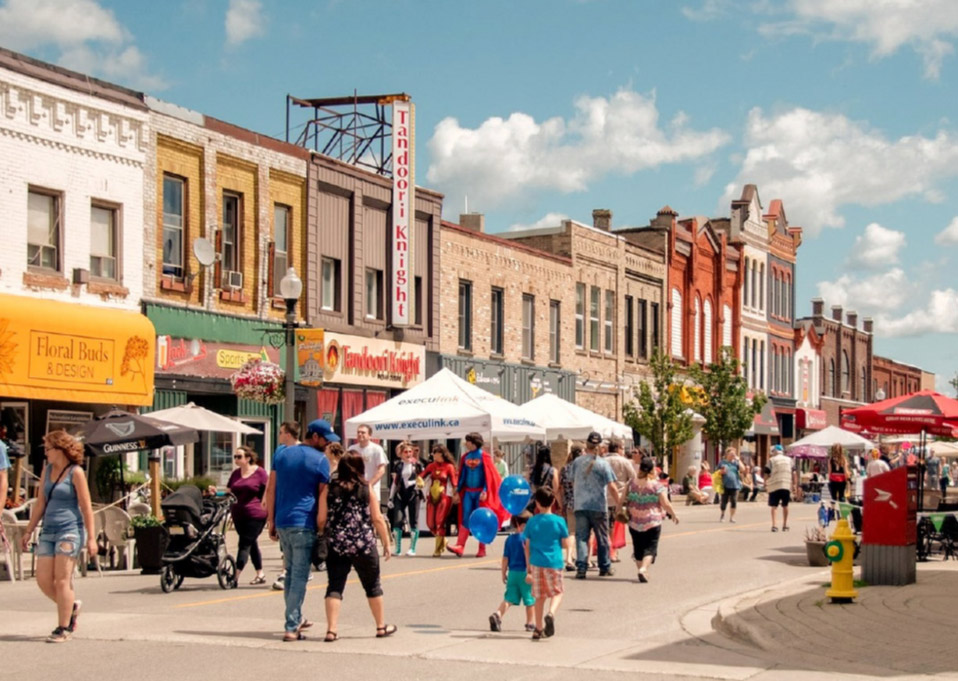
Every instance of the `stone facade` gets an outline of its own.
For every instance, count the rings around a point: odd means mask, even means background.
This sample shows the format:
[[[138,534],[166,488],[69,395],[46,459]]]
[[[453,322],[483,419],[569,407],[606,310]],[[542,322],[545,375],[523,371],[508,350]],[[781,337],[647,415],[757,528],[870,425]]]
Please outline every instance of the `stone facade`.
[[[920,368],[893,360],[885,357],[873,356],[872,361],[872,388],[876,395],[880,389],[884,395],[884,399],[897,398],[923,389],[923,372]]]
[[[5,242],[0,252],[0,291],[77,303],[138,310],[143,284],[139,269],[143,247],[143,174],[151,137],[149,114],[134,92],[0,49],[0,221]],[[105,236],[103,224],[108,224],[111,236]]]

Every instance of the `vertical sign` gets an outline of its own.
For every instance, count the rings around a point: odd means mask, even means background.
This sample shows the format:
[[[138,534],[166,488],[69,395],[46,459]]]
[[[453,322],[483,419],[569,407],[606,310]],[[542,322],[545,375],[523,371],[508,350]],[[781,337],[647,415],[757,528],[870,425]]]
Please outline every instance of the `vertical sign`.
[[[392,137],[393,180],[392,213],[392,275],[390,280],[391,322],[393,326],[408,326],[410,314],[410,289],[412,254],[412,232],[415,224],[414,211],[414,105],[410,102],[394,101],[393,106]]]

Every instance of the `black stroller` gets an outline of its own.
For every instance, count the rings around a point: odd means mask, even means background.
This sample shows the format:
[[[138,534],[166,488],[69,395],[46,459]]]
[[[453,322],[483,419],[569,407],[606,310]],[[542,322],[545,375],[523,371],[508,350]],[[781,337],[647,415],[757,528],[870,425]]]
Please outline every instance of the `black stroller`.
[[[238,583],[235,559],[227,553],[225,537],[230,505],[235,499],[232,495],[205,499],[197,486],[184,485],[163,500],[161,506],[165,518],[164,526],[169,534],[169,543],[162,557],[163,565],[160,576],[160,582],[163,592],[168,593],[180,587],[185,577],[206,578],[216,573],[221,589],[237,588]]]

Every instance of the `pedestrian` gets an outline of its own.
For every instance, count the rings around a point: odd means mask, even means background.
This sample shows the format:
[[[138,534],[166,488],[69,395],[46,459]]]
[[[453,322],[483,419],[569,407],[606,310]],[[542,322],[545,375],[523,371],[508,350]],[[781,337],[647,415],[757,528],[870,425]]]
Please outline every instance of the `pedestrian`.
[[[276,456],[287,447],[300,444],[299,437],[300,431],[300,427],[298,423],[294,421],[285,421],[279,426],[277,439],[279,443],[273,454],[273,461],[275,462]],[[276,492],[273,488],[274,478],[269,475],[264,501],[264,507],[268,510],[271,496]],[[277,576],[272,585],[272,589],[280,591],[284,590],[285,570],[285,566]]]
[[[559,513],[566,521],[568,527],[575,527],[574,478],[572,464],[582,453],[583,449],[582,442],[573,442],[570,447],[568,456],[560,472],[559,481],[560,486],[559,503]],[[572,557],[572,548],[570,541],[564,549],[565,571],[575,571],[576,567]]]
[[[700,469],[698,477],[698,486],[702,493],[706,496],[706,500],[702,503],[709,503],[712,497],[714,490],[712,480],[712,475],[708,461],[702,460],[700,464]]]
[[[637,476],[630,481],[620,502],[620,507],[628,517],[628,526],[633,545],[633,555],[638,571],[638,580],[642,583],[648,582],[648,570],[656,557],[663,519],[668,515],[676,525],[679,521],[668,497],[667,488],[654,475],[655,464],[653,459],[647,458],[641,463]]]
[[[752,484],[752,489],[751,496],[747,501],[752,502],[756,501],[758,494],[765,489],[766,483],[764,478],[762,469],[756,465],[751,466]]]
[[[378,501],[381,497],[381,481],[385,474],[389,463],[387,455],[381,446],[371,440],[372,426],[363,423],[357,427],[357,442],[348,447],[348,451],[353,451],[358,453],[363,457],[365,478],[372,487]]]
[[[942,462],[942,470],[939,484],[942,496],[942,501],[946,501],[947,489],[950,484],[950,471],[951,469],[948,461],[943,459]]]
[[[698,466],[692,465],[688,467],[687,474],[683,480],[683,489],[686,495],[686,505],[701,505],[707,503],[709,498],[708,494],[699,487],[700,476]],[[708,482],[711,483],[710,477]]]
[[[465,544],[469,536],[468,521],[474,511],[481,507],[489,508],[499,519],[500,526],[510,515],[501,505],[498,492],[501,481],[495,468],[492,457],[482,449],[484,442],[482,435],[476,432],[471,432],[464,437],[464,448],[466,452],[462,458],[454,500],[459,506],[458,536],[456,545],[447,545],[447,550],[462,558],[465,548]],[[485,544],[480,543],[476,558],[480,558],[486,555]]]
[[[743,463],[741,470],[741,486],[740,490],[741,494],[741,501],[747,502],[753,487],[752,468],[750,465]]]
[[[30,519],[21,536],[21,549],[27,552],[29,539],[38,525],[42,523],[41,532],[35,548],[37,584],[44,595],[57,604],[57,626],[46,640],[52,643],[68,641],[76,630],[82,602],[75,599],[73,576],[77,560],[83,548],[87,548],[90,557],[97,556],[97,546],[90,493],[86,476],[82,468],[83,458],[83,444],[63,430],[53,430],[43,438],[47,463],[41,476],[37,501],[33,506]]]
[[[504,453],[501,448],[497,448],[494,450],[495,466],[500,478],[503,479],[509,475],[509,467],[507,462],[506,462]]]
[[[286,575],[283,585],[285,608],[284,642],[304,639],[303,630],[312,625],[302,614],[302,609],[317,530],[320,496],[330,479],[329,461],[321,451],[329,444],[341,441],[326,421],[318,418],[309,424],[306,431],[306,440],[311,444],[295,444],[286,446],[275,455],[270,476],[270,486],[275,493],[268,496],[267,521],[271,540],[280,541]]]
[[[569,544],[569,531],[564,519],[551,512],[555,501],[553,493],[545,487],[538,489],[534,494],[536,513],[528,522],[524,531],[526,560],[528,567],[526,580],[532,587],[532,594],[535,599],[535,627],[531,638],[536,641],[553,636],[555,632],[555,615],[561,603],[563,591],[563,548]],[[545,605],[548,599],[549,605],[547,613]]]
[[[741,487],[741,469],[742,465],[735,448],[730,446],[725,449],[725,458],[717,469],[721,476],[721,482],[722,488],[720,510],[720,522],[724,520],[726,509],[730,505],[729,514],[729,523],[735,523],[734,517],[736,512],[738,491]]]
[[[622,443],[616,439],[611,439],[603,458],[610,466],[616,479],[616,487],[620,498],[624,493],[627,486],[636,476],[637,470],[632,461],[621,454],[622,450]],[[615,505],[608,508],[610,527],[610,560],[614,563],[619,562],[618,550],[626,546],[626,524],[615,521]]]
[[[435,538],[435,544],[433,557],[440,557],[445,549],[446,523],[452,504],[452,498],[449,493],[449,485],[456,480],[456,471],[453,457],[444,445],[437,444],[432,447],[432,462],[422,471],[422,478],[430,480],[426,497],[426,521],[430,531]]]
[[[866,473],[867,477],[877,476],[890,471],[891,468],[888,462],[884,460],[879,450],[873,448],[870,452],[870,460],[866,467]]]
[[[775,445],[772,449],[772,455],[769,460],[768,467],[770,471],[766,483],[768,494],[768,504],[771,516],[771,532],[777,532],[777,509],[781,505],[783,517],[781,531],[788,531],[789,504],[793,493],[797,494],[798,486],[798,474],[795,468],[793,460],[785,454],[784,449],[779,445]]]
[[[528,520],[533,516],[527,511],[511,518],[513,533],[505,540],[501,565],[502,582],[506,585],[503,599],[496,611],[489,617],[490,629],[494,632],[502,632],[502,618],[511,606],[524,605],[526,612],[526,622],[525,629],[530,632],[535,630],[534,607],[535,599],[532,594],[531,586],[527,581],[527,566],[523,533]]]
[[[713,503],[717,505],[720,503],[722,495],[724,491],[723,482],[723,473],[718,465],[711,475],[711,485],[715,493],[715,495]]]
[[[608,462],[598,456],[598,448],[602,440],[601,435],[593,430],[586,439],[586,452],[573,462],[576,553],[576,579],[585,579],[589,561],[589,539],[593,533],[596,539],[600,577],[610,576],[614,574],[610,559],[608,505],[609,494],[617,506],[619,499],[615,476]]]
[[[540,444],[537,448],[535,462],[530,475],[530,481],[533,492],[540,487],[546,487],[556,495],[559,488],[559,472],[552,466],[551,448],[544,444]]]
[[[402,550],[401,546],[404,526],[408,524],[410,536],[410,548],[407,555],[415,556],[419,533],[419,505],[421,497],[423,466],[416,456],[414,447],[410,442],[406,441],[399,444],[396,449],[397,458],[392,463],[390,490],[388,506],[392,517],[392,528],[395,540],[395,555],[401,555]]]
[[[258,465],[254,450],[238,446],[233,456],[234,462],[237,466],[232,473],[226,485],[236,500],[231,507],[231,515],[239,538],[236,561],[237,576],[244,568],[248,560],[252,562],[256,574],[250,585],[264,585],[266,581],[258,539],[266,524],[267,514],[263,504],[263,500],[268,483],[268,474]]]
[[[934,489],[940,486],[939,482],[941,474],[941,459],[932,451],[925,459],[925,466],[927,473],[927,481],[929,489]]]
[[[326,446],[324,453],[328,460],[330,465],[330,479],[332,480],[336,476],[339,462],[342,457],[345,453],[341,443],[337,442],[335,443],[331,443]]]
[[[366,595],[369,607],[375,621],[377,638],[387,637],[398,631],[395,625],[385,623],[383,593],[380,576],[380,566],[376,537],[377,533],[383,545],[383,561],[390,559],[390,536],[378,500],[364,477],[365,463],[360,453],[349,451],[339,462],[336,479],[324,488],[320,497],[318,527],[328,537],[329,553],[327,558],[328,582],[325,597],[325,606],[327,623],[326,642],[338,641],[338,620],[347,579],[351,570],[355,569]],[[410,457],[415,451],[409,446]]]
[[[831,447],[828,462],[828,487],[832,500],[845,502],[845,490],[847,483],[847,471],[848,467],[847,462],[842,445],[836,443]]]

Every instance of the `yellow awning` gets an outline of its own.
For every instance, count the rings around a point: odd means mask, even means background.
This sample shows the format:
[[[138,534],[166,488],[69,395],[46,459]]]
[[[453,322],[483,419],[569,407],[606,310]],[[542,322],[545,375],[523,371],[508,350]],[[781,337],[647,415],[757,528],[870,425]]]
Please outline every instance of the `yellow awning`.
[[[156,333],[150,320],[138,313],[20,296],[0,294],[0,397],[6,397],[120,405],[151,405],[153,401]]]

